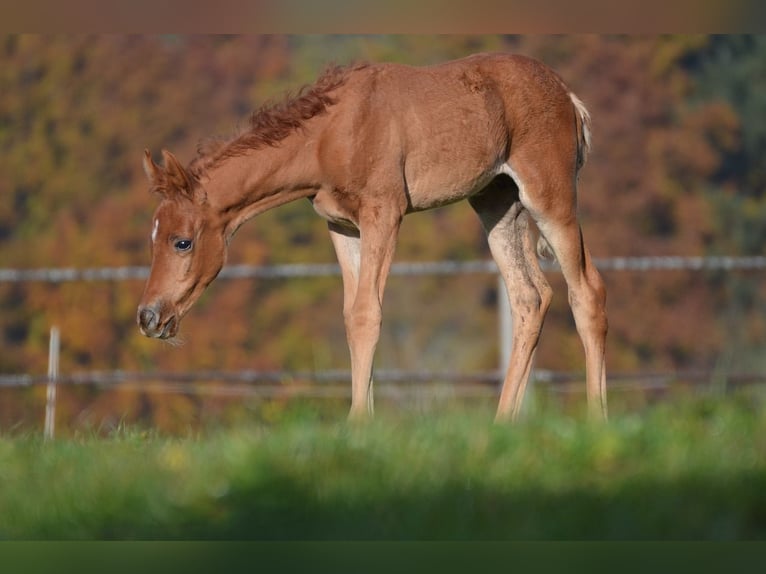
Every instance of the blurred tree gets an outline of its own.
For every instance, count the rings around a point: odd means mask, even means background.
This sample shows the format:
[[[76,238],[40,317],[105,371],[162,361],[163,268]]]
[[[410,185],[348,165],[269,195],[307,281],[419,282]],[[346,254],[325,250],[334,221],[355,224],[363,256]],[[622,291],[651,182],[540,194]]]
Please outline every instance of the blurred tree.
[[[766,170],[761,160],[766,148],[766,39],[756,36],[260,36],[159,36],[10,35],[0,38],[0,267],[143,265],[148,263],[148,224],[157,200],[148,194],[140,156],[146,146],[158,157],[163,147],[190,161],[201,137],[232,134],[254,108],[314,80],[327,64],[365,60],[427,65],[479,51],[502,50],[531,54],[555,68],[590,109],[594,124],[594,150],[581,176],[579,201],[585,235],[595,256],[727,253],[761,253],[766,235]],[[347,368],[348,361],[342,320],[340,278],[316,280],[216,282],[185,321],[186,345],[176,349],[142,338],[135,329],[134,312],[142,287],[139,282],[57,285],[0,285],[0,371],[43,373],[50,324],[63,328],[62,368],[65,372],[93,369],[301,369]],[[764,286],[754,278],[732,279],[713,274],[704,281],[695,273],[608,273],[610,329],[609,370],[709,366],[732,354],[732,345],[746,350],[751,365],[764,338]],[[461,278],[391,278],[378,366],[462,370],[496,368],[496,281],[493,277],[473,276]],[[305,201],[271,211],[240,230],[230,249],[230,263],[332,262],[334,257],[324,224]],[[405,219],[397,255],[398,260],[474,259],[490,257],[482,231],[470,207],[461,204]],[[538,354],[538,367],[568,370],[582,368],[582,353],[558,273],[549,275],[557,292]],[[167,422],[193,408],[188,398],[145,394],[135,389],[100,399],[90,414],[103,413],[112,399],[117,409]],[[15,412],[10,406],[0,411],[0,429]],[[96,392],[80,391],[77,401],[96,401]]]
[[[714,101],[725,102],[736,112],[741,124],[741,137],[736,146],[728,145],[727,140],[722,147],[723,160],[715,174],[714,182],[718,184],[736,183],[741,193],[761,198],[766,192],[766,167],[762,159],[766,153],[766,36],[754,35],[712,36],[704,49],[687,60],[686,67],[692,71],[695,81],[694,102]]]
[[[718,254],[736,253],[762,256],[766,242],[766,166],[762,160],[766,155],[766,37],[750,35],[711,36],[703,50],[686,59],[685,66],[692,72],[695,82],[692,101],[703,109],[711,105],[730,106],[737,118],[739,130],[735,139],[711,133],[710,142],[720,151],[720,162],[710,177],[705,196],[713,210],[716,240],[709,245],[709,251]],[[718,276],[723,295],[718,304],[723,344],[720,352],[723,369],[762,369],[765,365],[762,351],[766,324],[766,303],[764,283],[759,276],[751,274]]]

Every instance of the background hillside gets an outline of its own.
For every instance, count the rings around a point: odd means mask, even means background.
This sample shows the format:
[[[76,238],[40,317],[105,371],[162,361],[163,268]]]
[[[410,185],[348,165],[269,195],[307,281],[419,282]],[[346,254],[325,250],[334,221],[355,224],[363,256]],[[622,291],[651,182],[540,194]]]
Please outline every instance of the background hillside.
[[[581,176],[579,203],[586,239],[596,257],[643,255],[761,255],[766,237],[766,39],[760,36],[90,36],[12,36],[0,37],[0,268],[85,267],[149,264],[149,221],[157,200],[149,195],[141,164],[142,150],[168,148],[185,161],[191,160],[200,137],[231,133],[260,104],[313,81],[327,64],[367,60],[425,65],[486,50],[518,52],[539,58],[557,70],[591,110],[594,127],[594,150]],[[216,281],[183,323],[184,346],[175,348],[142,338],[135,326],[135,309],[143,286],[140,281],[52,284],[0,284],[0,373],[43,373],[46,365],[48,329],[55,324],[63,331],[61,371],[110,370],[290,369],[306,371],[347,368],[348,360],[342,322],[340,278],[264,281]],[[766,369],[766,297],[762,273],[608,272],[610,327],[607,363],[610,372],[702,368],[740,371]],[[498,362],[495,278],[478,275],[455,278],[392,278],[386,298],[378,367],[433,368],[458,372],[494,369]],[[231,246],[229,263],[334,262],[325,226],[305,201],[272,211],[242,228]],[[465,260],[490,258],[477,218],[466,204],[406,218],[397,254],[397,261]],[[549,276],[556,293],[538,354],[537,367],[566,371],[583,369],[582,352],[567,305],[564,281],[555,273]],[[102,396],[94,389],[81,389],[63,409],[124,412],[137,408],[168,420],[193,408],[193,399],[183,396],[147,398],[139,392]],[[7,428],[24,420],[27,405],[38,399],[40,390],[0,390],[0,425]]]

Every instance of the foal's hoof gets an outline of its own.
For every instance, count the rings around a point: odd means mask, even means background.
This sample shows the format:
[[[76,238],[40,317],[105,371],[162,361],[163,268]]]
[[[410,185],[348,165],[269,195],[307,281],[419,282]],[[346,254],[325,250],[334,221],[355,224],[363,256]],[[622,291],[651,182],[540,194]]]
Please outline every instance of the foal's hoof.
[[[356,424],[363,424],[368,422],[372,420],[372,414],[365,411],[356,411],[352,409],[349,413],[347,419],[349,423]]]

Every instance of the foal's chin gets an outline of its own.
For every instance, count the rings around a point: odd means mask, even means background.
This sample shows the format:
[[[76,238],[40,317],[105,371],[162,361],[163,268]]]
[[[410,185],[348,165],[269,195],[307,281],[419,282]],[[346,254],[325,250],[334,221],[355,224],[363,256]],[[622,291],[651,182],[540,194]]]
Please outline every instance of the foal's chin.
[[[171,337],[167,337],[159,339],[164,343],[172,347],[180,347],[184,345],[185,341],[184,339],[176,334]]]
[[[180,323],[178,316],[173,316],[160,328],[156,328],[150,331],[141,326],[139,328],[141,332],[145,337],[161,341],[171,346],[176,347],[180,346],[185,342],[178,334]]]
[[[178,335],[177,331],[174,331],[172,334],[163,332],[164,333],[154,334],[148,333],[142,330],[141,329],[142,334],[146,337],[152,339],[160,341],[173,347],[179,347],[183,345],[185,341],[182,337]]]
[[[178,334],[180,327],[181,315],[177,314],[170,318],[158,336],[161,341],[173,347],[180,347],[185,342]]]

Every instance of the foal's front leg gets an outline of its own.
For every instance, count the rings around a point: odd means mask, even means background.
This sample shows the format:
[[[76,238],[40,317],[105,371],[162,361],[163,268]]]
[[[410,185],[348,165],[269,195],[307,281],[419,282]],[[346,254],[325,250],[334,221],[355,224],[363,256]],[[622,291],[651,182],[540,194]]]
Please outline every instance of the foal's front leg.
[[[344,317],[351,359],[352,377],[352,402],[349,419],[365,419],[373,414],[372,372],[374,355],[380,333],[382,318],[382,298],[396,243],[401,217],[393,218],[387,225],[385,217],[379,217],[370,221],[362,229],[358,238],[354,233],[330,226],[331,236],[342,271],[344,286]]]

